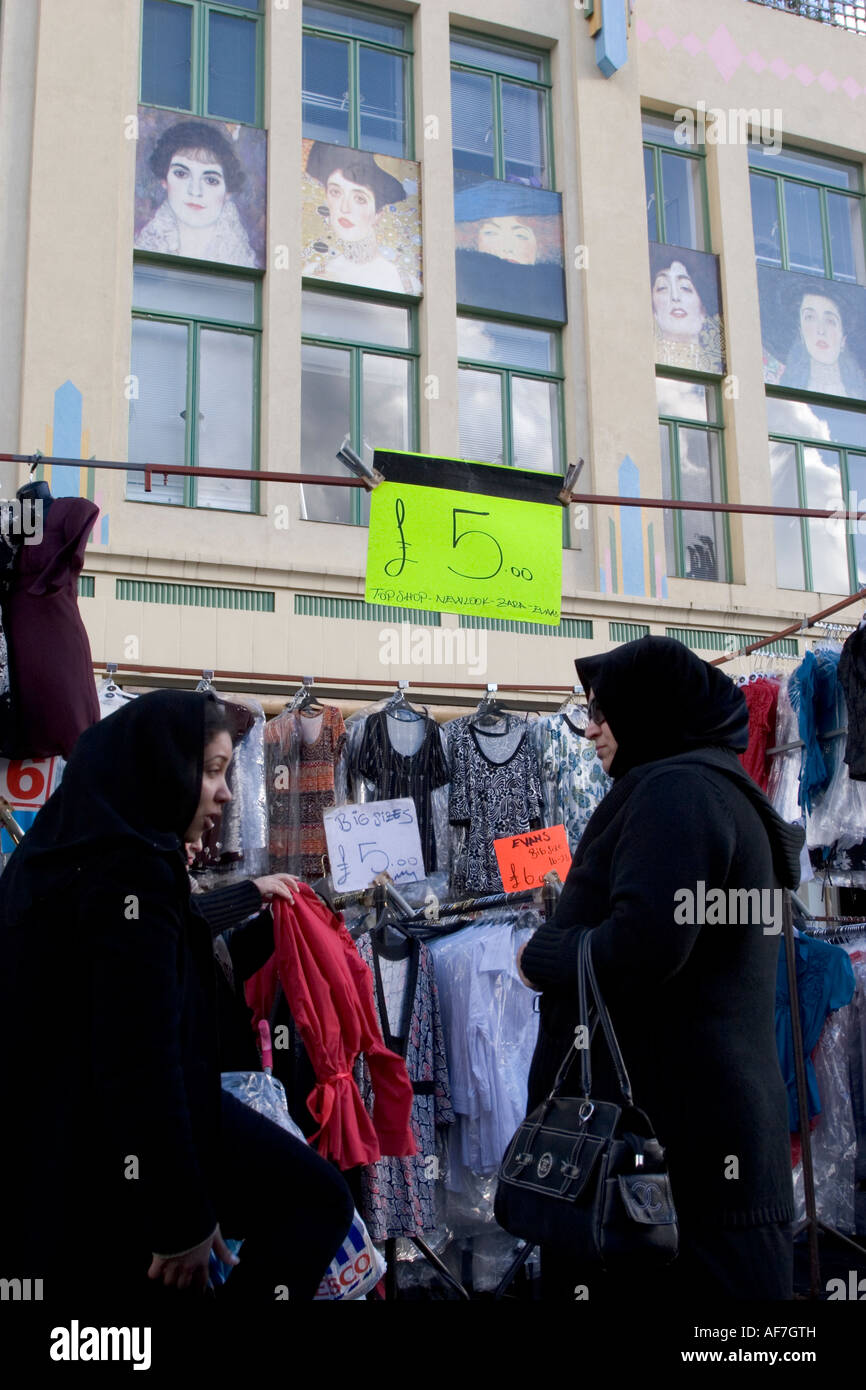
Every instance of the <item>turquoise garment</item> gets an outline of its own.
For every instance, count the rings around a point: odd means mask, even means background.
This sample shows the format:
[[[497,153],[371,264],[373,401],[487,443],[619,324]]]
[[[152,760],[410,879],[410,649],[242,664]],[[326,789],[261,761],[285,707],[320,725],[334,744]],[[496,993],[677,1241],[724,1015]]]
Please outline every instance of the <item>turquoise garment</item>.
[[[591,816],[612,785],[596,754],[594,745],[570,719],[567,713],[562,711],[539,718],[531,727],[531,737],[538,754],[545,804],[547,825],[565,824],[570,850],[574,852]]]
[[[810,814],[816,802],[830,784],[840,751],[835,738],[822,743],[822,737],[846,723],[844,697],[837,680],[840,651],[821,649],[808,652],[789,682],[799,693],[799,735],[804,744],[800,775],[800,805]]]
[[[821,1101],[811,1054],[818,1042],[828,1015],[850,1003],[855,991],[856,981],[850,959],[841,947],[802,935],[795,940],[798,991],[805,1058],[809,1119],[821,1113]],[[781,937],[778,963],[775,1018],[777,1045],[782,1073],[787,1086],[790,1130],[799,1131],[799,1112],[795,1073],[790,1000],[784,939]]]

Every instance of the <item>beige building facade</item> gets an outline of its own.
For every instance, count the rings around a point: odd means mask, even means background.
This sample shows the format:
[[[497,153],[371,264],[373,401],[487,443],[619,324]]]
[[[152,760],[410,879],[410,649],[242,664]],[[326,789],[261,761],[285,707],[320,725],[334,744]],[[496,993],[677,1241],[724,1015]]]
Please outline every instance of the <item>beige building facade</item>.
[[[268,473],[303,468],[304,375],[302,354],[303,218],[302,4],[265,0],[261,8],[261,124],[268,134],[265,266],[234,273],[259,296],[256,422],[260,479],[254,512],[129,499],[125,471],[87,470],[87,459],[128,461],[136,386],[130,360],[135,268],[154,263],[133,246],[144,0],[5,0],[0,11],[0,452],[81,458],[81,467],[45,478],[98,501],[102,515],[87,551],[80,605],[95,658],[151,672],[164,667],[244,673],[263,690],[281,686],[259,678],[310,674],[327,686],[361,697],[365,681],[472,684],[570,686],[574,657],[643,633],[686,632],[705,658],[747,637],[775,631],[858,587],[822,588],[817,537],[797,588],[780,585],[779,530],[769,517],[731,516],[726,553],[713,578],[674,572],[672,531],[653,571],[646,538],[663,536],[662,513],[601,505],[571,509],[569,545],[563,549],[562,626],[548,634],[500,623],[470,628],[443,613],[440,641],[407,611],[370,610],[364,603],[366,526],[304,518],[299,485],[268,482]],[[854,169],[844,207],[854,260],[830,266],[855,294],[862,281],[863,168],[866,157],[866,37],[747,0],[639,0],[628,22],[628,60],[608,77],[597,66],[598,44],[584,10],[570,0],[469,0],[456,12],[443,0],[375,7],[410,21],[412,154],[419,167],[424,294],[380,301],[410,307],[415,332],[413,449],[428,455],[462,456],[452,138],[452,31],[546,53],[555,188],[561,195],[567,324],[551,329],[560,343],[561,463],[586,460],[577,489],[618,496],[632,478],[643,497],[670,496],[670,464],[660,443],[657,372],[713,393],[726,500],[773,506],[768,406],[774,389],[791,410],[799,399],[766,381],[768,346],[760,311],[748,144],[741,136],[763,109],[787,148]],[[707,211],[703,250],[718,256],[726,362],[718,373],[659,365],[648,259],[646,129],[669,123],[670,158],[677,158],[675,123],[713,108],[723,114],[730,139],[707,140],[698,152]],[[823,443],[846,445],[846,481],[857,485],[866,405],[828,393],[827,404],[852,422],[852,437]],[[406,623],[431,638],[396,650],[388,635]],[[25,481],[26,467],[2,464],[3,496]],[[317,426],[338,448],[343,434],[335,413]],[[840,209],[824,192],[831,243]],[[849,351],[861,340],[845,323]],[[832,544],[849,545],[838,522]],[[812,491],[798,505],[823,505]],[[688,493],[684,451],[679,485]]]

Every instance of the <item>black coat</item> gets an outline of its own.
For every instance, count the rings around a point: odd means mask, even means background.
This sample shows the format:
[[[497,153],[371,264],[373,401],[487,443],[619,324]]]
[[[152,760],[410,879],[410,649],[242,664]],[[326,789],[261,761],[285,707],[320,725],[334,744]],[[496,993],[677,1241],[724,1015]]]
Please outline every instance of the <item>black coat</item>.
[[[78,742],[61,784],[0,876],[0,1055],[15,1092],[8,1097],[15,1120],[14,1140],[0,1149],[0,1187],[4,1200],[4,1244],[23,1264],[19,1272],[75,1268],[75,1247],[110,1251],[110,1258],[181,1253],[206,1239],[218,1221],[214,1202],[219,1148],[220,1086],[212,931],[192,908],[181,839],[196,810],[203,758],[204,696],[161,691],[141,698],[87,731]]]
[[[684,1224],[748,1225],[792,1219],[793,1211],[786,1093],[779,1066],[774,1031],[775,986],[780,934],[764,932],[764,921],[742,925],[678,924],[674,915],[686,916],[679,890],[709,889],[796,887],[801,830],[785,825],[728,748],[700,749],[633,767],[620,777],[592,817],[576,853],[554,917],[534,934],[523,956],[523,971],[542,991],[540,1035],[530,1075],[530,1108],[543,1099],[573,1038],[576,1009],[576,955],[580,932],[592,928],[593,958],[631,1079],[636,1104],[646,1111],[668,1153],[675,1202]],[[592,1046],[593,1092],[603,1099],[619,1095],[599,1031]],[[565,1090],[577,1093],[579,1072],[575,1064]]]

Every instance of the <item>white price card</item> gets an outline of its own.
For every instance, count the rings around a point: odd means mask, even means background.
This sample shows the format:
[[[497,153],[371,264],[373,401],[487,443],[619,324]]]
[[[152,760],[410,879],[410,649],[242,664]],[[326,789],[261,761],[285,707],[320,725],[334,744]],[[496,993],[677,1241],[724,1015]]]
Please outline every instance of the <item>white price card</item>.
[[[365,890],[379,873],[388,873],[395,884],[421,881],[426,877],[415,803],[409,798],[346,805],[328,810],[323,815],[333,885],[335,889],[346,892]]]
[[[43,806],[53,791],[58,780],[61,762],[57,756],[37,759],[0,759],[0,793],[15,810],[37,809]]]

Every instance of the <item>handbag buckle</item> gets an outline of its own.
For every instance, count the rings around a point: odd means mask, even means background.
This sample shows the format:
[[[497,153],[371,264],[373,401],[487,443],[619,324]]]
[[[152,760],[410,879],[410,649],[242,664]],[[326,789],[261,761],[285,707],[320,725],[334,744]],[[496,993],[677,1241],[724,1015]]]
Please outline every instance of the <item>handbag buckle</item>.
[[[595,1104],[590,1100],[586,1100],[580,1105],[578,1114],[581,1121],[585,1123],[593,1115],[595,1108]]]
[[[525,1166],[533,1162],[533,1156],[529,1153],[515,1154],[514,1162],[519,1167]]]

